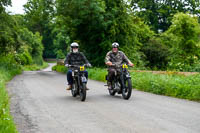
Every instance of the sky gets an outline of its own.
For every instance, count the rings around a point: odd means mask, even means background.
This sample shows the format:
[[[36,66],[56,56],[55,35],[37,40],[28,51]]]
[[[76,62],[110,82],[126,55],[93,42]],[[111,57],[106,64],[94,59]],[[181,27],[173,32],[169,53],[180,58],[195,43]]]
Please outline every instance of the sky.
[[[10,7],[10,6],[5,9],[8,11],[13,13],[11,14],[24,14],[23,5],[26,4],[27,0],[11,0],[12,2],[12,7]]]

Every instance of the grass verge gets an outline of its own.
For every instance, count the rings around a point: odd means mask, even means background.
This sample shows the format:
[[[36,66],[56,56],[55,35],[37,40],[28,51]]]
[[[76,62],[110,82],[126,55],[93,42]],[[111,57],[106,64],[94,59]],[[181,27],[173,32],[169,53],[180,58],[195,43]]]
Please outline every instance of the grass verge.
[[[21,73],[21,69],[17,68],[19,67],[14,68],[11,70],[4,67],[0,67],[0,133],[17,133],[17,128],[16,130],[15,124],[11,115],[10,114],[9,96],[8,95],[5,86],[7,81],[11,80],[13,76],[14,76]]]
[[[16,62],[13,56],[11,55],[10,55],[6,57],[0,57],[0,133],[16,133],[18,132],[16,128],[15,124],[12,117],[10,113],[10,104],[9,97],[6,90],[6,83],[10,80],[16,75],[21,73],[23,69],[24,70],[29,70],[27,71],[34,70],[38,70],[44,68],[48,66],[48,63],[43,63],[43,65],[42,66],[38,65],[22,66],[16,63]]]
[[[45,68],[48,67],[48,63],[47,62],[43,62],[43,65],[39,65],[35,64],[31,65],[26,65],[22,67],[24,71],[31,71],[40,70]]]
[[[179,74],[175,72],[168,72],[160,74],[158,72],[157,74],[150,72],[143,72],[131,71],[132,81],[133,88],[137,89],[142,91],[149,92],[156,94],[170,96],[178,98],[187,99],[189,100],[200,101],[200,74],[187,75]],[[107,73],[107,69],[97,68],[89,68],[91,69],[87,69],[89,74],[89,78],[91,79],[106,82],[105,77]],[[67,73],[67,68],[61,65],[56,65],[58,66],[54,66],[53,70],[55,71]]]

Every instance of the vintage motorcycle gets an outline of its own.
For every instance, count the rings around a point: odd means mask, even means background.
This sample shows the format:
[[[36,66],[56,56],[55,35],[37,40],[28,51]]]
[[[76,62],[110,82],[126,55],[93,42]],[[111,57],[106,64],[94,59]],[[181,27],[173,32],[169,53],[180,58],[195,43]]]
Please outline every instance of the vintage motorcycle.
[[[127,100],[131,97],[132,89],[132,85],[131,78],[130,74],[127,69],[128,69],[128,65],[124,64],[120,66],[113,65],[112,67],[116,68],[115,69],[115,75],[111,83],[111,89],[107,89],[109,90],[109,94],[113,96],[117,93],[120,94],[122,94],[123,98]],[[107,85],[108,83],[108,75],[106,75]]]
[[[75,65],[69,65],[69,66],[72,71],[73,82],[71,90],[72,96],[75,97],[78,95],[80,96],[81,101],[85,101],[86,97],[86,87],[87,79],[84,72],[86,65],[81,66]]]

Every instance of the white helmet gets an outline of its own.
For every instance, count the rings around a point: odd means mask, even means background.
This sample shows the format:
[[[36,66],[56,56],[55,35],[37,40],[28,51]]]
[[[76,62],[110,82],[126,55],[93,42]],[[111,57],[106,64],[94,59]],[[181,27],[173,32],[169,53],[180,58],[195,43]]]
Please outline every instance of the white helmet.
[[[79,47],[78,43],[74,42],[72,43],[71,44],[71,48],[78,48]]]
[[[113,43],[112,44],[112,48],[118,48],[119,46],[120,45],[116,42],[115,42]]]

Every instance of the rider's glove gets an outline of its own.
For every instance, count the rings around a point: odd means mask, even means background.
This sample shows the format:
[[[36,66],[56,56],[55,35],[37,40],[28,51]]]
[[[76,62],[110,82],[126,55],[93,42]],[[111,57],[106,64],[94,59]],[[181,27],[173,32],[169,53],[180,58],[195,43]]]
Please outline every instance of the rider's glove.
[[[66,68],[67,67],[71,66],[69,64],[65,64]]]
[[[89,62],[87,65],[87,67],[91,67],[92,66]]]

